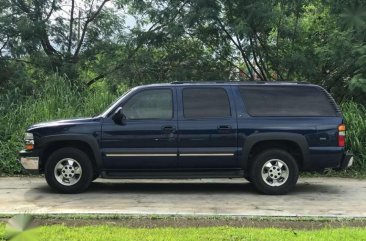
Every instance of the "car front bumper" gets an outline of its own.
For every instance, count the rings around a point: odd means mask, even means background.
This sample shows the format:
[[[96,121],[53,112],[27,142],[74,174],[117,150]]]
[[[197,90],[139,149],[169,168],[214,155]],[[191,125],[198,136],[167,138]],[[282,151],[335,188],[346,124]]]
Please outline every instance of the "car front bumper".
[[[25,170],[31,174],[39,174],[39,156],[36,155],[38,154],[29,151],[23,150],[19,153],[20,155],[20,162],[24,170]]]

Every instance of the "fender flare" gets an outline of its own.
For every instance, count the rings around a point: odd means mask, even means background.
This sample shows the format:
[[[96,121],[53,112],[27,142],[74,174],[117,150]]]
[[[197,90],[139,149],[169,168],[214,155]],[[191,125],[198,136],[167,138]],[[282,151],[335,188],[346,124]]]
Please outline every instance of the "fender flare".
[[[100,153],[100,148],[99,144],[97,140],[94,136],[85,134],[59,134],[57,135],[51,135],[42,137],[40,140],[39,146],[43,151],[51,144],[62,141],[78,141],[83,142],[89,146],[92,151],[93,156],[98,170],[101,170],[103,165],[101,151]]]
[[[289,141],[293,142],[299,146],[302,153],[303,159],[303,166],[306,166],[309,160],[309,148],[308,143],[306,139],[303,135],[295,133],[281,132],[272,132],[268,133],[255,133],[251,135],[246,137],[244,143],[241,159],[241,163],[244,170],[248,167],[249,161],[249,154],[254,145],[260,142],[265,141]]]

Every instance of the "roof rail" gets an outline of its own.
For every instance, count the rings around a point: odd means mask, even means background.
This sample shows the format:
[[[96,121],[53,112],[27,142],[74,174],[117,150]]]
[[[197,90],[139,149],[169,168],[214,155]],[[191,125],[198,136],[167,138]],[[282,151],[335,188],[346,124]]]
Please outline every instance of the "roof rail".
[[[180,84],[191,83],[194,81],[172,81],[174,82],[170,82],[170,84]]]
[[[194,81],[190,80],[192,81],[174,81],[169,83],[172,84],[199,84],[222,83],[239,83],[237,84],[244,83],[263,84],[311,84],[311,83],[304,81]]]

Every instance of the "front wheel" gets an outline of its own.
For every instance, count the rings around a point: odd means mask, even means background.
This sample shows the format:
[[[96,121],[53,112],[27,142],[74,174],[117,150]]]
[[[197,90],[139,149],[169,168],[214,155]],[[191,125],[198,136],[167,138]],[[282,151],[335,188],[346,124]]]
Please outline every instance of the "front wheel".
[[[93,168],[90,160],[88,156],[82,151],[76,148],[66,147],[57,150],[51,154],[47,161],[45,169],[45,174],[46,180],[49,186],[63,193],[78,193],[83,191],[87,189],[93,177]]]
[[[295,160],[292,155],[285,151],[280,149],[270,149],[260,153],[256,156],[251,169],[251,174],[252,182],[259,191],[265,194],[274,195],[279,195],[288,193],[296,184],[298,179],[299,173],[298,166]]]

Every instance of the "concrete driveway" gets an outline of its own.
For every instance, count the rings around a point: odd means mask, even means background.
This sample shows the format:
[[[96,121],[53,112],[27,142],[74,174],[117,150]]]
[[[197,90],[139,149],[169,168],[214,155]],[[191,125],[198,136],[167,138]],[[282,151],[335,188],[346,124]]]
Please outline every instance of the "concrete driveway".
[[[283,196],[268,196],[257,194],[251,184],[240,179],[211,179],[189,180],[109,180],[97,179],[85,193],[79,194],[58,194],[49,189],[44,179],[40,178],[23,177],[19,178],[12,177],[10,178],[0,178],[0,213],[4,214],[25,213],[44,214],[42,213],[63,214],[69,213],[112,214],[200,215],[280,216],[317,216],[366,217],[366,180],[335,178],[302,178],[293,192]]]

